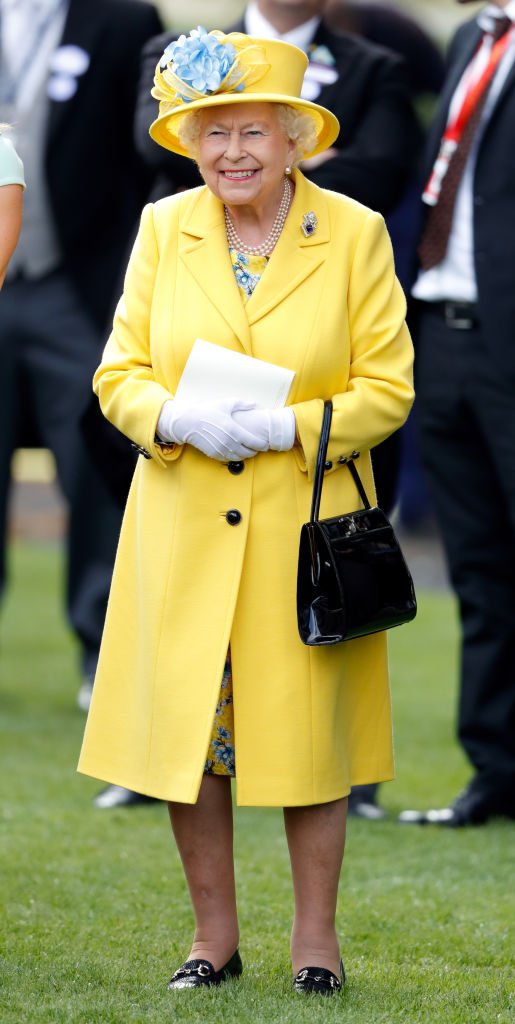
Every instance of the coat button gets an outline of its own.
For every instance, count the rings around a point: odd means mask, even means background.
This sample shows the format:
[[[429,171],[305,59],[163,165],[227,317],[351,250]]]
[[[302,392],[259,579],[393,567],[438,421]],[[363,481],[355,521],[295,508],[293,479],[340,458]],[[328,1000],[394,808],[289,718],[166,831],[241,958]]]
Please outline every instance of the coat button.
[[[327,471],[331,470],[333,466],[333,463],[330,461],[326,461],[324,465],[324,469]]]
[[[234,475],[238,475],[242,473],[244,469],[244,461],[232,461],[227,464],[229,472]]]
[[[225,518],[229,525],[235,525],[239,524],[242,518],[241,513],[236,509],[231,509],[227,511]]]

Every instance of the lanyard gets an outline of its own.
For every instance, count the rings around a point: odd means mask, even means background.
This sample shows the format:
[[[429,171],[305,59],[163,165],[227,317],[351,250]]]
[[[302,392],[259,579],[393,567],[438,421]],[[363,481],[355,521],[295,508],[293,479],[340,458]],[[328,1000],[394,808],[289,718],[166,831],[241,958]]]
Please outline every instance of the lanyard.
[[[458,112],[446,129],[443,137],[454,141],[458,144],[465,128],[477,105],[479,98],[490,82],[511,40],[513,30],[509,30],[498,40],[494,44],[491,50],[488,62],[477,81],[467,88]]]
[[[488,61],[480,76],[474,83],[467,86],[458,110],[448,123],[442,138],[438,155],[423,193],[423,201],[430,206],[437,206],[443,181],[448,170],[451,159],[457,148],[465,130],[481,98],[486,91],[514,35],[514,29],[510,29],[499,39],[492,46]],[[476,52],[476,57],[484,43],[483,40]]]

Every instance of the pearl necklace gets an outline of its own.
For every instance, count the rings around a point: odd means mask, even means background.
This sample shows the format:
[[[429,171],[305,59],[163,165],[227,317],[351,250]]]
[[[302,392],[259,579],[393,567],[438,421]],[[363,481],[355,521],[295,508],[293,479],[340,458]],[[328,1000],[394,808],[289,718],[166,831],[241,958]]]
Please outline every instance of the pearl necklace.
[[[237,233],[228,209],[224,207],[226,231],[229,246],[248,255],[267,256],[271,254],[281,234],[291,203],[293,192],[293,187],[289,178],[285,177],[282,197],[274,223],[270,232],[264,242],[257,246],[252,246],[242,241]]]

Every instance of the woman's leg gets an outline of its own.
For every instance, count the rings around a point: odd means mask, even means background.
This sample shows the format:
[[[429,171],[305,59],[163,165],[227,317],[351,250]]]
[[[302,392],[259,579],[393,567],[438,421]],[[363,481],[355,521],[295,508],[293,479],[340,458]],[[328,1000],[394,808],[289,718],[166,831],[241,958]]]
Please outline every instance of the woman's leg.
[[[196,805],[169,803],[169,813],[173,831],[184,869],[191,896],[195,918],[195,931],[189,959],[208,959],[217,971],[221,969],[236,950],[239,940],[233,856],[233,826],[230,777],[224,776],[204,775]]]
[[[347,808],[347,797],[330,803],[301,807],[284,808],[285,825],[292,870],[295,906],[295,911],[291,941],[291,955],[294,974],[306,966],[323,967],[338,975],[340,962],[339,947],[335,926],[335,919],[339,880],[344,850]]]

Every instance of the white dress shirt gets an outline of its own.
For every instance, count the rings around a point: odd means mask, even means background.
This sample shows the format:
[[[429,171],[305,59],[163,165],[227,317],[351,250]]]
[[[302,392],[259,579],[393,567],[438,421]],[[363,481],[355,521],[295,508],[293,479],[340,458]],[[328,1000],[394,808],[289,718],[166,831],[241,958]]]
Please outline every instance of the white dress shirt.
[[[246,33],[257,38],[278,39],[296,46],[307,53],[321,21],[319,17],[313,17],[306,22],[283,34],[279,33],[275,28],[260,12],[255,1],[251,0],[246,10],[244,18]]]
[[[413,297],[426,301],[438,301],[448,299],[477,302],[477,286],[474,263],[473,214],[473,195],[474,175],[478,149],[482,134],[515,59],[515,26],[506,50],[496,70],[458,189],[446,255],[440,264],[426,271],[421,270],[412,291]],[[451,101],[448,121],[452,121],[460,107],[466,88],[480,77],[489,59],[492,46],[492,37],[486,36],[472,61],[465,70]],[[479,26],[486,32],[491,29],[495,19],[506,16],[515,22],[515,0],[502,9],[490,3],[477,18]]]

